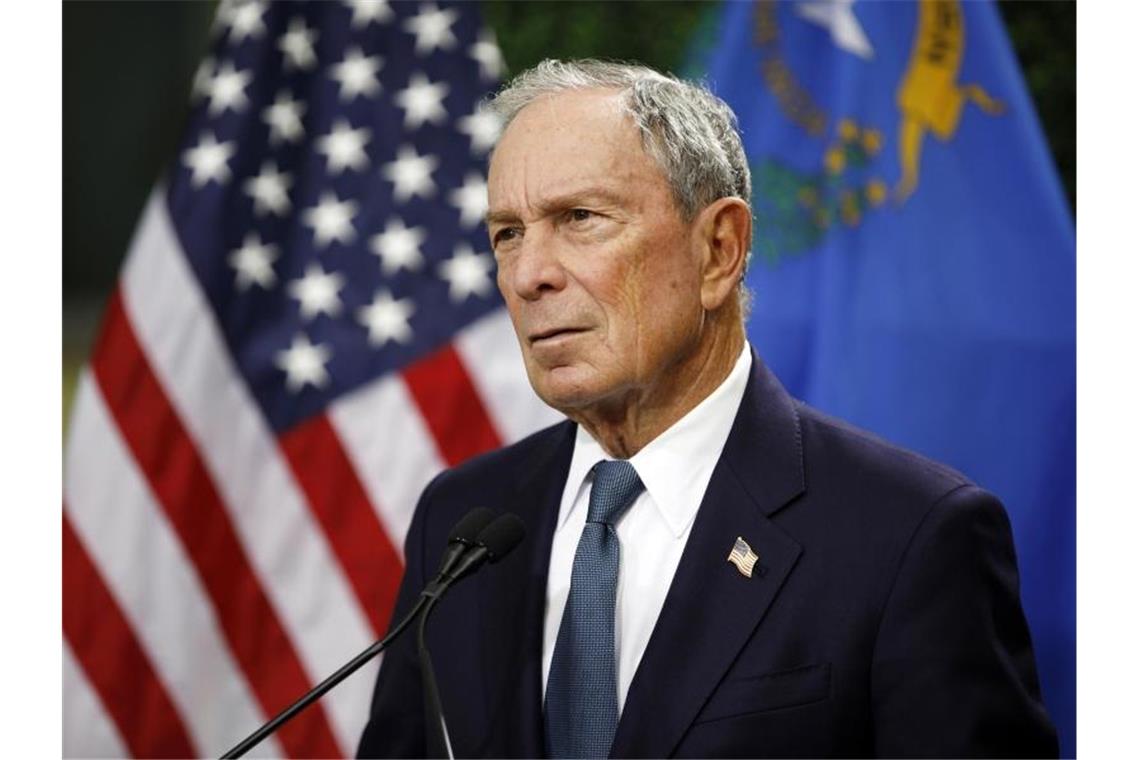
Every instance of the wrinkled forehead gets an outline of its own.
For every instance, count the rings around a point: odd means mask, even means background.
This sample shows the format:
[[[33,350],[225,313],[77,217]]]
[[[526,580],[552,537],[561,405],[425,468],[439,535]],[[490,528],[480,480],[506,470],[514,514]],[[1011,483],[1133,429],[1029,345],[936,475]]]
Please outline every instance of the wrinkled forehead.
[[[590,89],[567,91],[543,96],[523,108],[508,125],[492,154],[489,170],[489,182],[492,199],[506,200],[506,196],[522,192],[543,194],[581,182],[598,181],[650,181],[664,177],[643,148],[640,132],[624,103],[623,94],[618,90]]]

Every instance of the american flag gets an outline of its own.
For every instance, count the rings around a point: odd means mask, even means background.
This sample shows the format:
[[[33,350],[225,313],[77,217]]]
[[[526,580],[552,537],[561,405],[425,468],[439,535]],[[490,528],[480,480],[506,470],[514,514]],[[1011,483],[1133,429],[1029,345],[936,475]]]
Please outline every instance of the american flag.
[[[66,756],[198,756],[219,754],[385,632],[402,566],[402,543],[419,491],[438,470],[534,431],[557,417],[531,393],[495,281],[484,228],[485,162],[497,125],[478,105],[502,74],[501,54],[473,4],[356,2],[341,3],[247,2],[220,5],[211,52],[194,80],[194,105],[182,144],[144,210],[90,361],[80,380],[65,458],[63,526],[64,640],[64,749]],[[367,716],[375,664],[351,678],[254,751],[268,757],[352,755]]]
[[[738,569],[740,573],[746,577],[751,578],[753,573],[753,569],[759,558],[746,541],[741,537],[737,537],[731,550],[726,560],[731,563]]]

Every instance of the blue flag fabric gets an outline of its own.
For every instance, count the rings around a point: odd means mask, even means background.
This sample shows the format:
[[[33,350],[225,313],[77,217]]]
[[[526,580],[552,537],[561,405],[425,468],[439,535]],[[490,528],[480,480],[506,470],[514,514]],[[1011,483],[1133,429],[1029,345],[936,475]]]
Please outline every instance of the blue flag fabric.
[[[737,112],[753,174],[756,240],[748,280],[756,298],[748,326],[751,341],[793,394],[834,415],[958,468],[1002,499],[1013,523],[1022,583],[1046,704],[1061,734],[1063,757],[1075,753],[1075,242],[1073,221],[996,7],[982,2],[858,3],[846,2],[726,3],[699,63],[711,86]]]

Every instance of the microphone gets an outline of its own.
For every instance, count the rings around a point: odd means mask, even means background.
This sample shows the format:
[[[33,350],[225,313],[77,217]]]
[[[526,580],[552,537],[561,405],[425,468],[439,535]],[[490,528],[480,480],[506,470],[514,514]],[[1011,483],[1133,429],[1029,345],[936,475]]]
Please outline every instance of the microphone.
[[[469,550],[457,554],[455,559],[441,564],[440,572],[434,580],[425,587],[423,595],[435,597],[440,595],[455,582],[474,571],[487,562],[495,563],[511,551],[521,541],[525,534],[524,524],[515,514],[505,513],[492,520],[480,531],[473,541],[468,542]],[[459,531],[454,529],[453,535]]]
[[[521,541],[524,532],[521,521],[515,515],[505,514],[494,519],[494,512],[485,508],[477,508],[470,511],[454,526],[449,534],[447,547],[437,575],[425,588],[408,614],[393,627],[387,636],[371,645],[288,707],[221,756],[223,760],[239,758],[382,651],[406,629],[426,607],[431,608],[448,588],[463,577],[470,574],[487,561],[497,561]],[[511,518],[518,525],[514,528],[505,527],[504,518]],[[467,555],[479,553],[479,558],[467,562]]]
[[[478,507],[468,512],[452,529],[448,537],[448,546],[444,554],[437,572],[436,579],[445,574],[449,573],[459,559],[467,550],[475,545],[482,530],[494,519],[495,515],[493,511],[484,507]]]
[[[417,651],[421,664],[421,675],[425,705],[427,752],[429,757],[454,758],[431,659],[426,643],[426,625],[436,603],[452,584],[473,573],[487,562],[494,563],[502,559],[520,543],[525,534],[525,526],[515,514],[506,513],[497,517],[479,532],[472,547],[455,561],[424,589],[421,598],[429,598],[420,617],[417,634]]]

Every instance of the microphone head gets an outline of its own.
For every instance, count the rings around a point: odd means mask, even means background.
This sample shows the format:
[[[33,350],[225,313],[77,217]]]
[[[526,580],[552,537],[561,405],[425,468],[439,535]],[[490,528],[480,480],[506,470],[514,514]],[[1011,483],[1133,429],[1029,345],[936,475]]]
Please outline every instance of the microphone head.
[[[466,544],[474,544],[481,533],[495,517],[495,513],[490,509],[483,507],[478,507],[468,512],[452,529],[448,537],[448,543],[460,542]]]
[[[521,519],[511,513],[504,513],[493,520],[479,533],[476,543],[486,547],[489,561],[493,563],[498,561],[511,552],[521,541],[525,535],[525,527]]]

